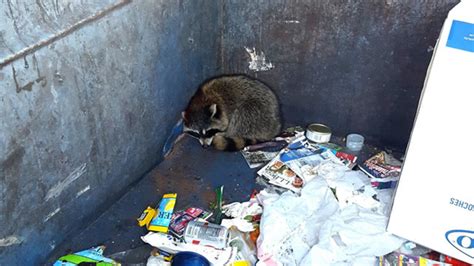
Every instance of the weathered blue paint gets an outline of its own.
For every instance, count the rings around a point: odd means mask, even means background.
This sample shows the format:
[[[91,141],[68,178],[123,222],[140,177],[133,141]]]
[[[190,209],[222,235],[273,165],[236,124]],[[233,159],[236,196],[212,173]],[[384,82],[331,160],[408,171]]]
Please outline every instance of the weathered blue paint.
[[[217,6],[203,1],[134,1],[105,15],[24,57],[3,66],[0,70],[0,225],[0,265],[38,265],[61,243],[84,228],[127,191],[129,187],[161,160],[161,150],[166,137],[200,81],[217,72],[218,58],[218,31],[212,18],[217,18]],[[76,2],[26,1],[0,1],[0,61],[46,39],[65,28],[104,9],[115,1],[86,1]]]

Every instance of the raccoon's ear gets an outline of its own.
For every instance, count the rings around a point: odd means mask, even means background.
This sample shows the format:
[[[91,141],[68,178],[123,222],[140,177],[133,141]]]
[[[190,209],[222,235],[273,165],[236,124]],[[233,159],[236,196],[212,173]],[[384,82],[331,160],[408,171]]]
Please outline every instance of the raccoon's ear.
[[[187,115],[185,111],[182,111],[181,114],[182,118],[184,122],[188,122],[188,120]]]
[[[217,104],[212,104],[213,105],[210,105],[209,109],[211,116],[209,117],[213,118],[216,118],[217,117],[218,107],[217,109]]]

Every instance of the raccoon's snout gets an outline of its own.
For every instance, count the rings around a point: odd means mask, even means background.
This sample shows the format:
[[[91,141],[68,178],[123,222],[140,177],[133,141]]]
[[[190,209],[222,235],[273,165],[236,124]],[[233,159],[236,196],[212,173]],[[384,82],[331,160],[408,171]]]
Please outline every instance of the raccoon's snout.
[[[213,137],[209,138],[200,138],[199,140],[203,148],[207,148],[211,146],[213,138]]]

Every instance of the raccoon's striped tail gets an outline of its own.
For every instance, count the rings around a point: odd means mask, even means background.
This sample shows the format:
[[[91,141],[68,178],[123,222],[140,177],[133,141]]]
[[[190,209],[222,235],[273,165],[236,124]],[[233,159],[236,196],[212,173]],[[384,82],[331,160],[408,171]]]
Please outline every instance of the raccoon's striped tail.
[[[259,143],[259,141],[255,139],[248,139],[240,137],[227,137],[219,135],[215,135],[213,139],[212,144],[215,149],[223,151],[237,151],[241,150],[245,147],[251,145],[253,145]]]

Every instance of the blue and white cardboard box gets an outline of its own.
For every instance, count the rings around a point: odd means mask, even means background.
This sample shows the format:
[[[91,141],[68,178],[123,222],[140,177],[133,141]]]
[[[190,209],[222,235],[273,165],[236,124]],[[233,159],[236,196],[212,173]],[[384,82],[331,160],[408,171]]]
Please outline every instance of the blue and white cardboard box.
[[[428,70],[405,160],[396,193],[388,227],[389,232],[463,261],[474,264],[474,0],[464,0],[451,10],[445,21]]]

